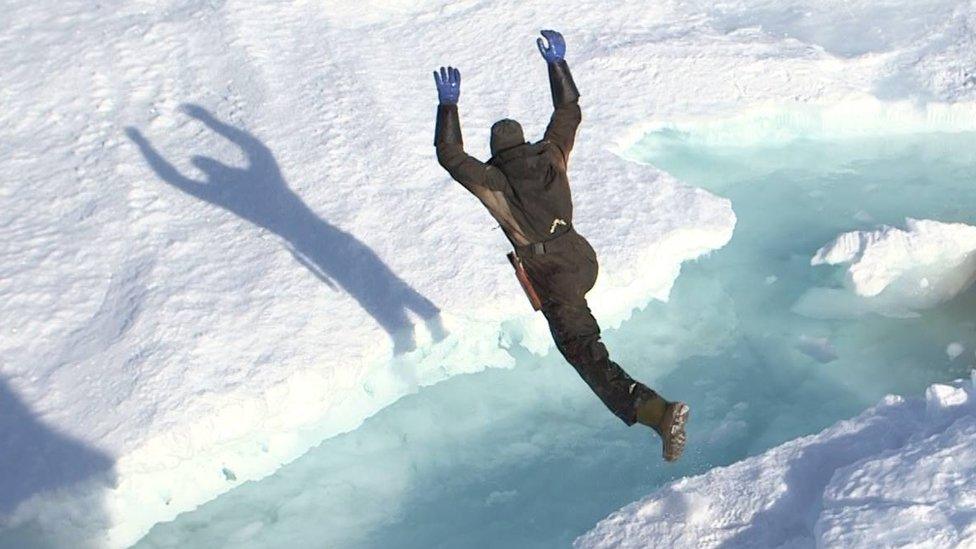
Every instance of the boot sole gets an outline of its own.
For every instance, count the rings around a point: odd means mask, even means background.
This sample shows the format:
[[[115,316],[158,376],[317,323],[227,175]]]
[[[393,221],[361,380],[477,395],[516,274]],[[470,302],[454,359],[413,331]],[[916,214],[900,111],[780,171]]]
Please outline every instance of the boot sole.
[[[685,426],[689,417],[690,409],[688,405],[678,402],[673,407],[670,411],[670,421],[666,428],[667,435],[664,437],[663,452],[663,458],[668,462],[674,462],[680,458],[684,450],[686,439]]]

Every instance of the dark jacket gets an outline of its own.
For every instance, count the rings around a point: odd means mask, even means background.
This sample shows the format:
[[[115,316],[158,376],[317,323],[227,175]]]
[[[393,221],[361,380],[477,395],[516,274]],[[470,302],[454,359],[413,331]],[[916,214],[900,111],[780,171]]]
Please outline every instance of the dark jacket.
[[[568,159],[574,143],[577,128],[582,118],[578,102],[579,95],[566,62],[549,64],[549,77],[553,100],[554,110],[542,140],[535,143],[524,143],[499,151],[485,164],[464,152],[457,105],[438,105],[435,141],[438,161],[452,177],[480,199],[500,225],[511,242],[517,246],[547,241],[568,231],[572,224],[572,201],[567,173]]]

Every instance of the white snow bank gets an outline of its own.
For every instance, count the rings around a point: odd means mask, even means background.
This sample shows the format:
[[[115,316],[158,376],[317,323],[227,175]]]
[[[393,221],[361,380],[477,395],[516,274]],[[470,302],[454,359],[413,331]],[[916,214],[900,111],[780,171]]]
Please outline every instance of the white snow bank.
[[[649,132],[672,132],[680,134],[684,143],[704,147],[753,147],[762,145],[783,144],[800,139],[819,140],[841,140],[935,132],[960,132],[976,130],[976,103],[968,102],[947,103],[929,102],[922,104],[912,100],[884,101],[873,95],[853,92],[837,101],[825,104],[808,103],[800,104],[786,104],[781,100],[753,105],[726,116],[678,116],[647,121],[634,127],[619,142],[622,151]],[[825,157],[824,163],[833,160]]]
[[[551,112],[545,65],[533,44],[540,24],[531,2],[519,6],[404,2],[262,3],[185,1],[146,4],[111,1],[97,6],[79,0],[66,2],[11,2],[0,25],[0,59],[4,59],[0,143],[0,308],[0,391],[16,414],[0,413],[0,443],[18,448],[16,460],[0,460],[0,533],[37,521],[57,545],[126,546],[153,526],[241,484],[267,475],[327,437],[356,428],[365,418],[409,392],[459,373],[514,364],[508,349],[517,342],[541,353],[552,345],[543,319],[531,312],[505,258],[506,242],[480,204],[437,166],[432,143],[436,97],[430,70],[451,63],[464,72],[461,111],[468,150],[486,159],[490,123],[507,115],[521,119],[529,137],[539,138]],[[625,43],[590,39],[588,32],[611,20],[647,28],[662,16],[622,1],[612,16],[579,17],[576,5],[551,22],[571,38],[570,60],[582,91],[584,117],[571,168],[578,228],[601,255],[601,276],[591,296],[600,323],[610,329],[651,299],[666,299],[682,263],[722,246],[730,239],[735,221],[729,201],[683,185],[657,170],[624,161],[606,150],[613,136],[643,116],[644,99],[604,80],[632,56]]]
[[[433,160],[434,66],[451,63],[465,74],[460,109],[469,152],[485,158],[490,122],[509,115],[522,121],[528,135],[540,136],[550,108],[545,70],[532,41],[540,27],[556,27],[567,35],[571,65],[583,95],[584,118],[571,169],[579,228],[601,254],[601,277],[591,296],[600,322],[610,328],[651,298],[665,299],[682,262],[724,245],[736,221],[727,200],[682,185],[651,167],[633,165],[608,153],[656,120],[712,116],[776,102],[832,104],[881,91],[892,99],[956,101],[975,95],[970,80],[972,11],[967,2],[938,2],[938,9],[908,9],[894,33],[854,50],[838,48],[837,37],[812,32],[838,23],[877,36],[872,2],[787,2],[751,7],[732,2],[713,12],[709,1],[655,5],[624,0],[520,3],[369,1],[274,3],[177,0],[152,3],[14,0],[6,3],[0,34],[4,81],[0,114],[0,304],[0,383],[29,421],[6,426],[35,465],[19,468],[0,461],[0,479],[17,481],[18,491],[0,490],[0,524],[13,525],[36,519],[56,537],[119,547],[132,542],[157,521],[166,520],[247,480],[262,477],[324,438],[356,427],[364,418],[408,392],[458,373],[511,364],[506,348],[516,340],[539,352],[550,346],[542,319],[531,315],[503,257],[505,241],[477,202],[449,181]],[[221,131],[179,110],[182,103],[198,104],[233,131]],[[132,125],[167,164],[151,163],[126,127]],[[418,319],[428,302],[440,309],[445,338],[436,323]],[[392,359],[393,338],[407,344],[414,336],[419,349]],[[88,450],[83,465],[72,464],[80,445]]]
[[[907,219],[905,230],[888,226],[872,231],[854,231],[843,234],[816,252],[810,265],[846,265],[844,282],[845,290],[826,288],[813,288],[801,296],[794,308],[799,313],[815,317],[845,316],[871,311],[892,315],[904,315],[943,303],[971,286],[976,276],[976,227],[960,223],[945,223],[936,221]]]
[[[949,385],[932,385],[923,399],[891,396],[853,419],[842,421],[818,434],[794,440],[733,465],[712,470],[700,476],[682,479],[612,514],[575,542],[576,547],[754,548],[759,547],[968,547],[976,545],[976,454],[976,393],[970,380]]]

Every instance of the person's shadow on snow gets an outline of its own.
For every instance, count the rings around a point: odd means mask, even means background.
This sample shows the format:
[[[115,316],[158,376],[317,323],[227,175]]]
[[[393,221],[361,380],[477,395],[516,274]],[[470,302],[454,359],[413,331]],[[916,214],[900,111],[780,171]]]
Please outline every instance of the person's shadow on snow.
[[[98,495],[116,484],[115,461],[112,456],[82,440],[60,431],[56,425],[49,425],[40,414],[25,403],[4,377],[0,375],[0,547],[35,547],[39,549],[66,545],[59,535],[64,533],[49,529],[53,527],[50,519],[41,525],[28,524],[7,529],[5,522],[21,504],[40,494],[56,495],[58,491],[70,492],[87,483],[95,484],[80,489],[92,496],[86,502],[84,517],[90,527],[99,528],[106,524],[107,515]]]
[[[288,187],[270,150],[250,133],[219,121],[203,108],[195,105],[183,105],[182,111],[241,148],[247,157],[247,168],[235,168],[208,157],[193,156],[191,162],[206,175],[205,182],[187,178],[158,153],[139,131],[130,127],[126,129],[127,136],[138,146],[146,160],[161,179],[188,194],[223,208],[258,226],[277,234],[286,241],[295,259],[333,289],[341,288],[357,301],[393,339],[395,355],[415,349],[412,324],[407,311],[412,311],[424,320],[436,341],[447,335],[440,322],[439,309],[395,274],[371,249],[352,235],[320,218]]]

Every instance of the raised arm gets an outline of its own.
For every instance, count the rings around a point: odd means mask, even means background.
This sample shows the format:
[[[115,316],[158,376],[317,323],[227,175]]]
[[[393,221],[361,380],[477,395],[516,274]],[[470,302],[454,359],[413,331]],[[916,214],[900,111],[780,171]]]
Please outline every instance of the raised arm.
[[[544,30],[540,32],[544,38],[537,39],[537,44],[541,53],[547,64],[554,111],[546,130],[544,139],[556,145],[562,152],[567,161],[574,144],[577,129],[581,120],[581,111],[578,104],[579,94],[565,59],[565,41],[561,34],[552,30]]]
[[[458,70],[452,67],[441,67],[439,72],[434,70],[434,76],[439,98],[437,113],[434,144],[436,148],[438,162],[454,179],[473,192],[480,188],[487,188],[500,191],[505,183],[504,177],[497,169],[478,160],[464,152],[457,103],[459,98],[460,74]]]

